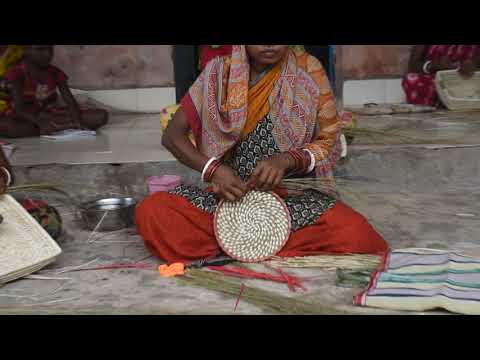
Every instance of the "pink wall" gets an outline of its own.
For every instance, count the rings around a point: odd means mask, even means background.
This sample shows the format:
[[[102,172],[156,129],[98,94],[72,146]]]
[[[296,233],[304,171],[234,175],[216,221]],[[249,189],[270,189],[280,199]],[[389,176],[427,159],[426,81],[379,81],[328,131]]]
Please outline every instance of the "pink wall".
[[[341,45],[341,68],[345,80],[354,79],[382,78],[395,77],[400,77],[406,72],[410,53],[411,45]]]
[[[172,45],[58,45],[54,62],[64,70],[70,77],[70,83],[72,87],[88,90],[133,88],[144,87],[157,87],[174,86],[172,51]],[[342,45],[337,47],[337,80],[395,77],[400,77],[405,73],[408,61],[411,45]],[[339,81],[339,87],[343,81]]]
[[[173,86],[174,79],[173,72],[172,46],[168,45],[57,45],[54,63],[65,71],[70,79],[70,83],[72,87],[86,90],[136,88]]]

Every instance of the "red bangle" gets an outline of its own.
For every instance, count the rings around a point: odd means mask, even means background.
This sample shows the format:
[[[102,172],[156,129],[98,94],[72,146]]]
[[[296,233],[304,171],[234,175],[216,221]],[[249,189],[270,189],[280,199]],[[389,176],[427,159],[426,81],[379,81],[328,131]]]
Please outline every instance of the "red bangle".
[[[220,167],[221,163],[222,162],[218,161],[213,164],[212,165],[208,178],[207,178],[209,183],[210,182],[214,174],[219,167]]]
[[[210,182],[213,175],[218,168],[222,163],[220,161],[216,160],[210,164],[205,173],[204,180],[206,182]]]
[[[293,158],[295,162],[295,166],[294,171],[296,173],[304,173],[308,170],[310,159],[306,157],[309,155],[304,151],[295,149],[291,149],[286,152],[291,155]]]

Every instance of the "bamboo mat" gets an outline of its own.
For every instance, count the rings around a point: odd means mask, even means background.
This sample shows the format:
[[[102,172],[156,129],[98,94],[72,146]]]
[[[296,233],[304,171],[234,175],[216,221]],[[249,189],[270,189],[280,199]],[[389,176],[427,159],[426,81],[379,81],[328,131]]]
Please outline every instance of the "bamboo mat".
[[[28,213],[18,202],[9,195],[4,195],[0,197],[0,213],[3,217],[3,221],[0,225],[0,284],[12,281],[34,273],[54,261],[61,254],[61,249],[57,244],[41,226]]]

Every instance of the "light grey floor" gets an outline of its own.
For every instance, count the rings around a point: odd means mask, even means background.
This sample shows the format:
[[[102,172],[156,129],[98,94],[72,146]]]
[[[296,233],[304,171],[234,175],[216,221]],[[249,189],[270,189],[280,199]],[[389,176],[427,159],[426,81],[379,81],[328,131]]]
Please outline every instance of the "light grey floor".
[[[91,164],[166,161],[174,158],[160,146],[161,138],[161,128],[158,114],[134,114],[130,115],[115,115],[111,116],[109,124],[99,130],[96,138],[66,141],[57,141],[40,138],[32,138],[9,140],[17,147],[11,158],[12,164],[18,166],[26,166],[48,164]]]

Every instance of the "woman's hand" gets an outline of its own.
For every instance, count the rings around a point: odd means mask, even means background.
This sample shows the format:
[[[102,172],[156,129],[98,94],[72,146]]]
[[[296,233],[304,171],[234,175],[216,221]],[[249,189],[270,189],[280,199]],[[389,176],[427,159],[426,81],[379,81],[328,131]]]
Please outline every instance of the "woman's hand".
[[[444,56],[439,59],[435,60],[433,60],[431,64],[431,68],[434,72],[446,70],[452,70],[457,68],[457,65],[452,62],[449,57],[445,56]]]
[[[39,113],[37,124],[40,130],[40,135],[49,135],[56,132],[73,128],[77,128],[75,123],[71,122],[69,119],[62,115],[54,115],[47,113]]]
[[[2,175],[0,177],[0,195],[2,195],[6,193],[7,189],[7,181],[6,177]]]
[[[294,160],[288,153],[274,154],[271,158],[259,162],[253,172],[247,184],[249,188],[264,191],[269,191],[279,186],[288,170],[292,169],[294,166]]]
[[[248,189],[245,183],[235,174],[231,168],[225,165],[220,165],[216,170],[213,175],[211,181],[213,186],[213,191],[217,194],[222,198],[231,201],[236,201],[240,199],[247,193]]]
[[[40,113],[38,116],[38,121],[36,121],[36,123],[40,130],[40,135],[49,135],[57,131],[57,127],[52,116],[50,114],[46,113]]]
[[[4,167],[1,167],[0,170],[0,195],[1,195],[5,194],[8,188],[9,184],[11,181],[9,174],[11,173],[6,174],[8,170]],[[1,148],[0,151],[2,151]]]
[[[476,70],[476,62],[471,59],[470,59],[461,63],[459,70],[460,75],[465,78],[467,79],[471,78],[474,74]]]

